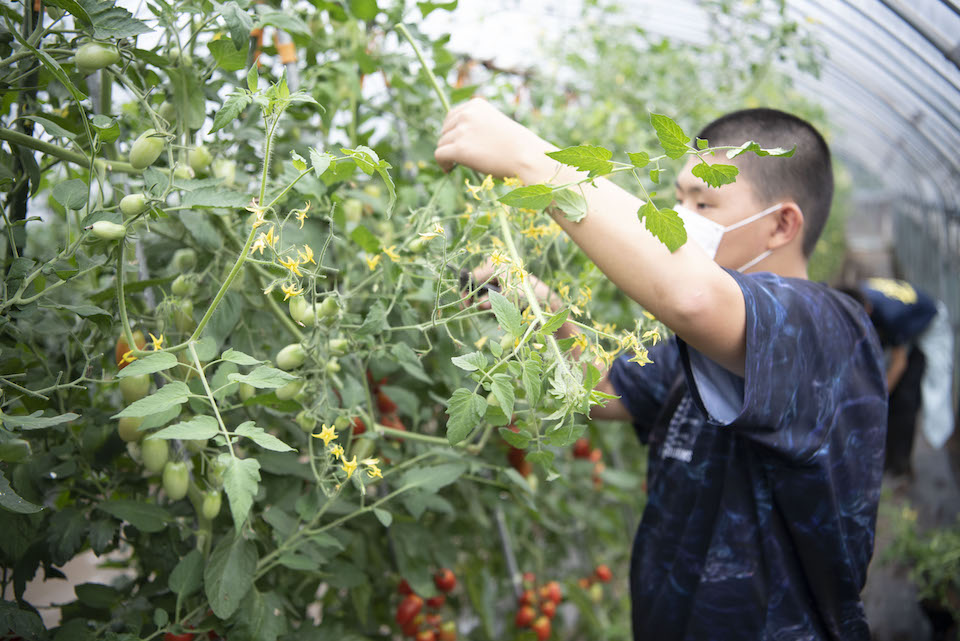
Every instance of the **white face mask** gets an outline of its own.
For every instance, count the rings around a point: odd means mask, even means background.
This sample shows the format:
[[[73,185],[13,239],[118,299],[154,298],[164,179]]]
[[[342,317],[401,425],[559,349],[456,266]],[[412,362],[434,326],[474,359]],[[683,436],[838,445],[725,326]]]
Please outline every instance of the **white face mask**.
[[[678,214],[684,224],[688,239],[693,241],[704,250],[711,259],[715,258],[716,254],[724,233],[744,226],[780,209],[784,203],[778,203],[729,226],[725,226],[679,204],[675,205],[674,209]],[[773,250],[767,250],[755,258],[738,268],[737,271],[742,272],[760,262],[771,254]]]

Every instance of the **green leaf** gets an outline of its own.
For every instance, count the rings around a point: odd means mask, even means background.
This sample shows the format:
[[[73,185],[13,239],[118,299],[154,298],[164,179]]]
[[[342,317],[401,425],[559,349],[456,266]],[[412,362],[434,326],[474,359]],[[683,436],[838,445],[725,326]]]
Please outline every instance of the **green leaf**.
[[[62,137],[71,140],[76,140],[77,134],[46,118],[32,115],[23,115],[23,119],[35,122],[41,125],[46,133],[54,137]]]
[[[152,32],[151,28],[139,20],[134,19],[132,14],[125,9],[115,6],[115,0],[77,0],[87,14],[92,24],[93,37],[97,39],[121,39]]]
[[[298,378],[298,377],[278,369],[268,366],[263,365],[255,369],[248,374],[244,375],[240,374],[232,374],[227,377],[231,381],[241,383],[246,383],[258,389],[276,389]]]
[[[687,235],[678,213],[670,209],[659,209],[650,202],[646,202],[638,211],[639,218],[644,221],[645,227],[672,252],[682,246],[687,241]]]
[[[19,496],[13,489],[4,474],[4,470],[0,469],[0,507],[11,512],[23,514],[35,513],[41,511],[43,508],[28,501]]]
[[[20,34],[18,30],[14,29],[4,32],[14,36],[18,43],[35,55],[40,61],[43,66],[66,88],[73,98],[80,103],[88,97],[84,94],[74,85],[58,62],[42,49],[38,49],[34,46]],[[32,160],[32,154],[27,157]],[[31,182],[34,182],[33,177],[31,177]]]
[[[361,145],[354,149],[341,148],[341,152],[352,159],[362,171],[368,175],[372,175],[373,172],[379,168],[381,160],[375,151],[365,146]]]
[[[392,523],[393,518],[392,514],[388,511],[384,509],[380,508],[375,508],[374,513],[377,518],[383,526],[389,528]]]
[[[292,164],[297,171],[303,173],[307,168],[307,164],[305,159],[297,152],[292,150],[291,153]]]
[[[546,155],[561,163],[575,168],[581,171],[588,171],[590,178],[608,174],[613,170],[613,164],[609,161],[612,157],[612,152],[604,148],[590,145],[583,145],[570,147],[554,152],[548,152]]]
[[[400,486],[410,489],[419,488],[424,491],[434,493],[440,489],[454,482],[467,471],[467,465],[460,463],[448,463],[435,466],[413,469],[405,473],[400,480]]]
[[[706,149],[709,145],[709,143],[707,140],[697,137],[695,141],[696,143],[697,149],[702,150]]]
[[[400,342],[391,346],[390,353],[407,373],[413,377],[427,384],[432,384],[433,380],[427,375],[419,358],[415,351],[406,343]]]
[[[739,171],[735,165],[712,164],[703,161],[692,168],[693,175],[699,178],[712,187],[719,187],[722,185],[735,182],[737,176]]]
[[[91,19],[84,8],[75,0],[47,0],[46,4],[60,8],[74,16],[81,22],[84,27],[91,27],[92,23]]]
[[[532,408],[536,405],[542,392],[542,367],[539,361],[532,358],[523,362],[522,381],[526,394],[526,399]]]
[[[526,449],[529,445],[531,440],[529,435],[521,430],[516,432],[507,427],[502,427],[498,430],[500,434],[505,441],[513,447],[519,449]]]
[[[132,376],[138,376],[166,370],[178,365],[177,357],[170,353],[165,351],[160,351],[138,359],[128,365],[117,374],[117,378],[124,378]]]
[[[67,209],[74,210],[79,210],[86,206],[88,194],[88,186],[83,180],[77,179],[72,179],[57,183],[53,188],[51,194],[52,198]]]
[[[254,24],[253,20],[248,13],[241,9],[238,3],[230,1],[217,6],[230,34],[231,41],[236,49],[241,49],[249,45],[250,33],[253,30]]]
[[[309,154],[312,168],[319,179],[327,170],[330,166],[333,158],[330,154],[321,152],[314,148],[310,148]]]
[[[186,440],[206,440],[212,438],[220,433],[219,425],[215,418],[205,415],[197,415],[188,420],[174,424],[148,436],[146,440],[160,439],[165,440],[177,439]]]
[[[223,360],[243,366],[250,366],[262,364],[262,361],[256,359],[242,352],[233,349],[229,349],[220,356]]]
[[[435,10],[440,9],[448,11],[452,11],[457,8],[458,0],[452,0],[448,2],[417,2],[417,5],[421,12],[423,18],[426,18],[429,14]]]
[[[223,39],[210,41],[208,45],[211,54],[216,62],[218,67],[230,72],[241,70],[246,66],[246,62],[249,46],[249,38],[247,38],[243,45],[239,47],[235,45],[233,40],[227,40]]]
[[[392,178],[387,170],[392,167],[385,160],[381,160],[377,167],[376,171],[381,178],[388,190],[388,202],[386,208],[386,214],[388,218],[392,215],[392,211],[397,199],[396,194],[396,188]]]
[[[190,391],[186,384],[180,381],[173,381],[166,384],[150,396],[136,401],[120,412],[111,417],[115,419],[126,417],[144,417],[167,410],[174,406],[183,404],[189,399]]]
[[[642,168],[646,167],[650,163],[650,159],[649,155],[645,152],[639,152],[637,153],[627,153],[628,157],[633,165],[637,168]]]
[[[254,586],[243,600],[243,608],[237,613],[236,622],[237,638],[261,641],[275,641],[279,636],[287,631],[287,624],[286,601],[273,592],[261,594]]]
[[[551,334],[561,327],[566,320],[569,314],[569,309],[565,308],[559,312],[555,313],[543,326],[540,331],[546,334]]]
[[[349,7],[352,14],[357,18],[363,21],[373,21],[379,12],[377,5],[376,0],[349,0]]]
[[[654,169],[649,172],[650,178],[653,183],[658,184],[660,183],[660,177],[661,169]]]
[[[506,331],[516,337],[521,336],[521,315],[519,310],[507,299],[499,293],[491,290],[488,294],[491,306],[500,326]]]
[[[266,449],[279,452],[297,451],[285,443],[283,441],[255,425],[253,421],[246,421],[237,427],[234,432],[236,435],[243,436],[252,440],[260,446]]]
[[[350,234],[351,239],[363,250],[370,254],[378,254],[381,250],[381,246],[377,237],[365,225],[359,224]]]
[[[547,185],[539,184],[517,188],[499,198],[499,202],[509,206],[538,211],[542,210],[549,206],[553,201],[553,188]]]
[[[795,144],[791,149],[779,148],[763,148],[757,143],[753,141],[746,141],[739,148],[727,151],[727,158],[732,159],[746,152],[751,152],[761,157],[767,156],[782,157],[790,157],[794,155],[796,148]]]
[[[525,456],[526,460],[533,464],[537,464],[549,469],[552,468],[552,464],[555,457],[554,452],[547,450],[541,450],[539,451],[534,451],[530,452]]]
[[[120,133],[119,123],[114,119],[98,113],[91,118],[91,123],[98,131],[100,141],[107,143],[113,142],[119,137]]]
[[[485,368],[487,364],[487,358],[482,352],[476,351],[466,354],[451,358],[453,364],[462,370],[470,372]]]
[[[222,620],[230,617],[241,605],[244,597],[252,587],[258,559],[256,544],[243,538],[238,531],[221,539],[211,554],[204,571],[204,588],[210,606],[216,616]]]
[[[567,219],[573,222],[578,222],[587,216],[587,204],[585,198],[579,191],[572,188],[566,188],[554,192],[554,198],[556,207],[562,211]]]
[[[215,132],[236,120],[251,102],[252,98],[247,93],[240,91],[235,91],[226,100],[221,108],[216,115],[209,133]],[[252,65],[251,70],[255,72],[257,65]]]
[[[259,26],[265,26],[270,25],[276,27],[293,35],[312,36],[309,26],[293,12],[270,9],[265,5],[256,5],[260,14]]]
[[[0,422],[9,429],[19,428],[27,430],[44,429],[80,418],[78,414],[68,413],[51,417],[46,417],[42,416],[42,410],[37,410],[28,416],[4,414],[0,415]]]
[[[246,76],[247,86],[251,93],[257,93],[259,82],[258,68],[260,66],[255,64],[250,67]],[[250,100],[249,96],[247,100]]]
[[[121,593],[116,589],[106,585],[95,583],[84,583],[75,585],[74,590],[78,600],[86,606],[96,609],[109,609],[115,606],[121,598]]]
[[[203,554],[197,549],[193,549],[178,562],[169,576],[168,585],[171,591],[178,595],[181,599],[191,595],[201,588],[202,583],[204,564]]]
[[[475,393],[464,388],[457,388],[449,400],[446,412],[449,416],[447,423],[447,438],[451,445],[455,445],[467,438],[474,428],[479,425],[486,408],[486,400]]]
[[[651,113],[650,119],[661,145],[665,151],[668,157],[675,159],[685,155],[690,149],[688,145],[690,139],[676,123],[669,116]]]
[[[500,373],[493,376],[491,392],[499,403],[500,408],[506,416],[512,416],[513,410],[515,398],[513,379],[507,374]]]
[[[118,519],[129,523],[141,531],[148,533],[161,532],[172,518],[171,514],[165,509],[155,504],[132,500],[118,499],[101,502],[96,507]]]
[[[260,477],[260,463],[255,459],[238,459],[224,453],[219,460],[227,463],[224,475],[224,487],[227,493],[232,516],[235,524],[235,529],[239,531],[248,515],[259,487]]]
[[[249,204],[251,200],[249,195],[222,187],[204,187],[184,193],[182,205],[186,207],[231,207],[236,208],[243,207]],[[214,230],[214,238],[219,238]]]

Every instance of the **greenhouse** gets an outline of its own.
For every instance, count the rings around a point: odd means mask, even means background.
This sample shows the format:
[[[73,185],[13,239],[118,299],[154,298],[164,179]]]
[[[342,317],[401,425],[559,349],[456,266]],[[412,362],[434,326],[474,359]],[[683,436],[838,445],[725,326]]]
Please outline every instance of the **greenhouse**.
[[[960,153],[960,3],[953,0],[256,0],[0,0],[0,525],[0,640],[469,641],[774,639],[960,641]]]

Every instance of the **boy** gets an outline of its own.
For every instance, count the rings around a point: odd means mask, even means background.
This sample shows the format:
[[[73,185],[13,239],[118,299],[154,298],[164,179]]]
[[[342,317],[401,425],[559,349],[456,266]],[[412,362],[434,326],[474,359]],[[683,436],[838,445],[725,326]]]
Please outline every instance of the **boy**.
[[[690,241],[671,254],[636,218],[642,201],[604,179],[585,189],[589,214],[578,224],[551,210],[555,220],[619,288],[672,329],[678,338],[651,349],[652,364],[642,367],[621,357],[606,374],[600,388],[621,398],[593,411],[593,418],[632,420],[642,440],[649,442],[648,502],[634,542],[630,577],[634,639],[669,641],[684,639],[870,639],[860,596],[871,554],[883,463],[886,394],[879,342],[861,305],[806,278],[807,261],[828,214],[833,185],[829,151],[821,136],[803,120],[775,110],[761,109],[730,113],[698,134],[712,145],[737,145],[752,139],[767,147],[798,145],[793,158],[736,158],[741,173],[735,183],[713,190],[692,175],[689,161],[677,181],[677,198]],[[518,176],[524,183],[569,182],[578,174],[543,155],[553,147],[482,100],[472,100],[449,112],[434,156],[446,170],[456,162],[496,176]]]

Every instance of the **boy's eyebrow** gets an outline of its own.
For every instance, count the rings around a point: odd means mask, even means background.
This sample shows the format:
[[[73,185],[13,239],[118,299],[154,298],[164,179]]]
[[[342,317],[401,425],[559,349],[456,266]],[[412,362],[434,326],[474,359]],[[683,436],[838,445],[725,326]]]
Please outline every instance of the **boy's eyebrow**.
[[[678,179],[675,183],[675,188],[680,191],[699,192],[704,191],[699,184],[693,184],[685,189],[680,183]]]

